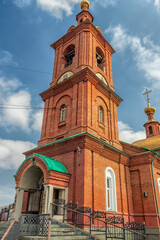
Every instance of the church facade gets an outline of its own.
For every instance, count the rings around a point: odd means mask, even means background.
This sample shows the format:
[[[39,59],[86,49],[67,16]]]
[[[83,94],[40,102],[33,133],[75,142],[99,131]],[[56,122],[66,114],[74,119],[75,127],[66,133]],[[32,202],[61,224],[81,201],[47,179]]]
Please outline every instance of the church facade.
[[[119,140],[118,131],[117,108],[122,100],[115,92],[113,84],[111,56],[115,51],[103,36],[100,28],[93,25],[94,18],[89,11],[90,3],[86,0],[81,2],[81,11],[76,17],[78,24],[70,27],[65,35],[50,46],[55,50],[55,57],[52,80],[49,89],[40,94],[45,103],[41,136],[37,147],[24,153],[25,157],[15,176],[16,185],[15,210],[14,216],[17,220],[22,213],[49,213],[50,209],[50,203],[57,199],[63,199],[67,202],[78,202],[79,206],[86,206],[105,211],[109,214],[113,214],[124,217],[126,221],[130,221],[145,222],[148,231],[154,232],[157,239],[159,239],[160,227],[160,162],[158,144],[160,138],[159,123],[155,121],[153,116],[155,109],[149,105],[144,111],[148,116],[148,120],[145,126],[147,139],[131,144],[124,143]]]

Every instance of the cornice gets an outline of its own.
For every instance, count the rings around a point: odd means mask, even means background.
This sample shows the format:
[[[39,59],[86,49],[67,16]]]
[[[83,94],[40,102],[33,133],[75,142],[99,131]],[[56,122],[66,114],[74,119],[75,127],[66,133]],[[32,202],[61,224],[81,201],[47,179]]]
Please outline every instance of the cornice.
[[[46,144],[31,150],[25,153],[26,156],[30,155],[34,152],[41,154],[41,152],[49,157],[53,156],[51,157],[57,156],[61,154],[77,151],[77,146],[79,146],[81,150],[82,149],[88,149],[97,153],[101,156],[110,160],[118,163],[121,162],[121,163],[129,166],[129,155],[115,147],[103,140],[98,138],[90,133],[85,132],[83,133],[77,134],[74,136],[67,137],[66,139],[62,139],[51,143]],[[121,160],[120,162],[120,155],[122,155]]]
[[[63,44],[70,40],[71,39],[75,38],[75,37],[81,30],[86,31],[84,30],[89,30],[93,31],[97,38],[97,40],[101,42],[101,44],[105,46],[111,53],[111,54],[115,53],[115,50],[113,48],[104,37],[90,21],[91,20],[87,19],[86,20],[72,30],[72,31],[67,33],[58,40],[52,44],[51,45],[52,48],[55,49],[62,44]]]
[[[122,99],[112,90],[95,75],[87,66],[86,68],[75,74],[69,78],[64,81],[60,83],[55,85],[42,93],[40,95],[43,101],[44,101],[48,98],[56,95],[60,93],[69,89],[79,82],[81,82],[87,79],[87,81],[89,81],[103,94],[109,98],[110,98],[115,102],[117,106],[121,103]]]

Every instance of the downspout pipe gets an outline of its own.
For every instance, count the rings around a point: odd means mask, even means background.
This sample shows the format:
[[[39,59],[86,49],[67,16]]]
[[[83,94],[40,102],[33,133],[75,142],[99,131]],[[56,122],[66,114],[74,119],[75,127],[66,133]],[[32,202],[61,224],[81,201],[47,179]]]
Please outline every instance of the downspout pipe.
[[[155,196],[156,201],[157,209],[159,220],[160,222],[160,214],[158,202],[157,195],[156,187],[154,173],[154,168],[153,164],[158,155],[156,152],[152,151],[150,151],[154,154],[155,154],[154,158],[153,158],[151,163],[152,169],[152,176],[154,188]]]

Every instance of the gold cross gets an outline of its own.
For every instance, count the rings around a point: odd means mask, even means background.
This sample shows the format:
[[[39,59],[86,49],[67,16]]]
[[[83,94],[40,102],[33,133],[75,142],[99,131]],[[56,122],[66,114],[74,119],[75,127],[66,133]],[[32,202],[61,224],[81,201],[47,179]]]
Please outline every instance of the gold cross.
[[[150,102],[149,93],[153,92],[152,91],[147,89],[146,90],[143,94],[143,95],[147,95],[147,98],[148,106],[150,106]]]

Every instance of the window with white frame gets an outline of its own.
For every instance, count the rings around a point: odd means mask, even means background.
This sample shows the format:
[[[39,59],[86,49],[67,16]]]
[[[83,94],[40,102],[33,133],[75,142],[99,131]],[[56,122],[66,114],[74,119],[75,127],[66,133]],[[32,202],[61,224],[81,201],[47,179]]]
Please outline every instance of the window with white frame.
[[[158,185],[159,195],[160,197],[160,178],[158,178]]]
[[[64,121],[66,117],[66,106],[64,104],[61,108],[61,112],[60,121]]]
[[[112,168],[108,167],[107,169],[106,167],[105,176],[106,192],[106,205],[107,211],[112,211],[116,212],[117,210],[117,202],[116,189],[115,174]]]
[[[103,107],[101,105],[99,108],[99,122],[102,123],[104,122],[104,114]]]

